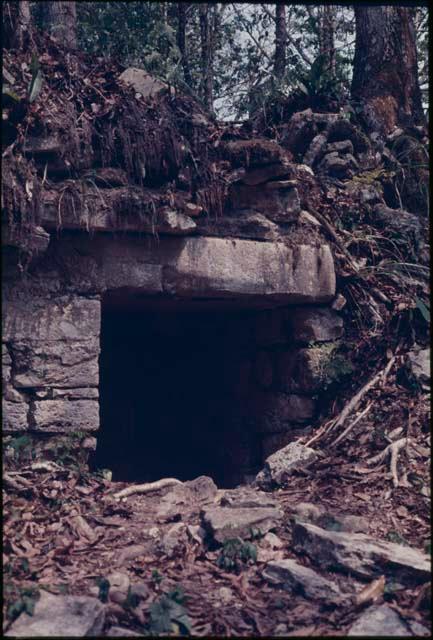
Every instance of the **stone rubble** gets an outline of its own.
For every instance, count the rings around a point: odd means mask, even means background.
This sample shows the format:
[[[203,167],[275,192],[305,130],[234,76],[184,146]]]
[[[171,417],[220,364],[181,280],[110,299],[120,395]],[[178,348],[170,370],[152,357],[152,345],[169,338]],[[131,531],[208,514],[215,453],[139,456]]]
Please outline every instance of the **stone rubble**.
[[[4,635],[10,637],[79,637],[90,636],[97,637],[101,634],[105,620],[105,607],[97,598],[83,596],[56,596],[41,590],[39,599],[35,605],[34,613],[31,617],[24,613],[19,616]]]
[[[268,490],[273,486],[283,485],[289,478],[292,473],[300,469],[304,470],[317,459],[317,454],[312,448],[304,446],[297,442],[293,442],[273,454],[267,458],[263,469],[256,477],[256,481],[258,486],[263,489]]]

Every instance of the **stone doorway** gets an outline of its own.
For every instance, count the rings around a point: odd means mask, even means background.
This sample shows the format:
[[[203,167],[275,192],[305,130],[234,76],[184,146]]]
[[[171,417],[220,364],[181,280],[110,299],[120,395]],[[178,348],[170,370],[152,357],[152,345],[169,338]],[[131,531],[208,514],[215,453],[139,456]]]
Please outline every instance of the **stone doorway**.
[[[255,314],[247,310],[216,309],[200,302],[195,309],[193,302],[137,300],[114,295],[105,299],[102,306],[100,373],[100,428],[94,466],[111,468],[114,480],[148,482],[167,477],[189,480],[200,475],[209,475],[222,487],[233,487],[248,475],[257,471],[260,463],[260,445],[258,436],[248,427],[247,408],[250,391],[252,334]]]

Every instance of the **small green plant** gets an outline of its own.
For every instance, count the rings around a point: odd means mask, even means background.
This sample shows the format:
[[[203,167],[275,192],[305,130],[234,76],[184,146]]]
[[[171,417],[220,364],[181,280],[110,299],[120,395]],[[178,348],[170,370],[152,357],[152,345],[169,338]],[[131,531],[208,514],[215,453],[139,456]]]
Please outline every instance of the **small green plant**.
[[[110,584],[109,580],[101,576],[97,578],[96,579],[96,584],[99,588],[98,598],[102,603],[106,603],[108,601],[108,597],[110,588]]]
[[[191,632],[191,623],[184,605],[185,601],[185,596],[182,588],[179,584],[175,589],[168,593],[161,595],[149,608],[150,619],[148,627],[151,634],[155,634],[172,633],[176,635],[189,635]]]
[[[387,535],[387,539],[391,542],[399,544],[406,546],[410,546],[409,542],[402,536],[396,531],[390,531]]]
[[[5,595],[8,595],[13,601],[7,610],[7,617],[12,621],[16,619],[20,614],[24,612],[31,616],[33,616],[35,605],[40,596],[39,590],[35,587],[18,588],[13,585],[5,585]]]
[[[242,564],[248,563],[249,561],[256,562],[257,558],[257,550],[255,545],[249,542],[245,542],[240,538],[234,538],[226,541],[217,559],[217,565],[222,569],[229,571],[239,570]]]
[[[162,581],[163,577],[157,569],[153,569],[151,575],[151,579],[157,584],[158,584]]]

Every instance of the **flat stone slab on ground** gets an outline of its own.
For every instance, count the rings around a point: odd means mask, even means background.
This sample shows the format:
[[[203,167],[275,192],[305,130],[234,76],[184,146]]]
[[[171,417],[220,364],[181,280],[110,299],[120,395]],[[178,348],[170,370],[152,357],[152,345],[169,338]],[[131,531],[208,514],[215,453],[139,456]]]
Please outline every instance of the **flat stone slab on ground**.
[[[348,636],[369,636],[374,637],[391,636],[408,637],[422,635],[429,636],[429,631],[421,625],[417,624],[410,631],[411,624],[403,621],[399,614],[385,603],[381,605],[374,605],[365,610],[348,631]]]
[[[321,576],[311,569],[301,565],[292,559],[284,559],[268,563],[263,572],[263,577],[273,584],[281,585],[288,590],[300,591],[308,598],[315,600],[323,600],[327,602],[337,604],[343,602],[343,595],[337,585],[331,581]]]
[[[331,568],[340,568],[366,579],[383,574],[399,579],[420,582],[431,580],[431,563],[430,556],[412,548],[394,543],[374,539],[365,534],[329,531],[311,524],[297,522],[293,529],[293,542],[295,550],[305,552],[317,565],[326,569]]]
[[[240,508],[218,507],[211,507],[201,512],[203,526],[213,537],[216,542],[223,543],[227,540],[238,537],[245,539],[251,539],[254,533],[258,531],[263,535],[276,526],[282,517],[282,512],[275,508]]]
[[[40,599],[36,602],[33,617],[23,612],[4,635],[16,637],[72,637],[99,636],[103,628],[105,617],[105,607],[98,599],[85,596],[56,596],[41,590]]]
[[[292,473],[299,469],[303,469],[316,460],[317,456],[314,450],[296,442],[293,442],[268,457],[265,462],[264,469],[257,476],[257,484],[263,488],[269,488],[272,484],[279,485],[283,484]]]

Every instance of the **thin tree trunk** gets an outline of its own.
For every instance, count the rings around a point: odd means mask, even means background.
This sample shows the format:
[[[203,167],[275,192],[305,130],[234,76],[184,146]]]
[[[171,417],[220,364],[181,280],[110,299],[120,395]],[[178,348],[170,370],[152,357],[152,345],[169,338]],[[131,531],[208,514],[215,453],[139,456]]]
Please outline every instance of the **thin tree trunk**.
[[[334,8],[329,5],[324,5],[321,12],[319,26],[319,47],[320,53],[323,57],[324,69],[330,76],[335,77],[335,64],[336,60],[335,55],[335,43],[334,39],[335,23]]]
[[[2,4],[2,37],[5,48],[18,49],[24,49],[28,47],[31,36],[31,26],[30,3],[26,1],[11,0]]]
[[[417,56],[413,18],[409,8],[396,6],[378,6],[372,7],[355,5],[356,37],[352,91],[353,98],[363,103],[365,112],[371,124],[387,133],[399,124],[407,124],[411,121],[420,124],[425,124],[418,79]]]
[[[182,65],[185,83],[192,87],[192,82],[188,58],[186,35],[186,9],[188,5],[183,2],[177,2],[178,14],[177,44],[182,57]]]
[[[276,4],[276,10],[275,43],[274,72],[275,78],[280,81],[281,81],[284,75],[286,64],[286,49],[287,41],[286,18],[285,4]]]
[[[50,1],[45,1],[43,14],[45,25],[53,37],[63,44],[72,49],[76,48],[77,44],[76,31],[76,1]]]
[[[199,9],[201,44],[201,62],[202,84],[202,95],[205,106],[211,112],[213,112],[213,56],[211,32],[210,17],[210,8],[209,3],[201,3]]]

